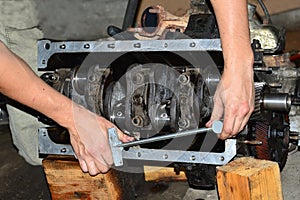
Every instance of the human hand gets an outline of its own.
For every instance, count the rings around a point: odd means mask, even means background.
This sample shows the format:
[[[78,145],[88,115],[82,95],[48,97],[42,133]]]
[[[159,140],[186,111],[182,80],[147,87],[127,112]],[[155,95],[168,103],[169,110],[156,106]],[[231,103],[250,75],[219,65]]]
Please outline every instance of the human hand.
[[[238,134],[245,127],[254,108],[254,86],[252,66],[239,66],[238,68],[232,67],[225,69],[220,82],[218,85],[216,92],[214,96],[214,106],[211,118],[206,125],[207,127],[211,127],[213,122],[222,118],[223,118],[223,128],[222,132],[219,136],[220,139],[226,139],[234,136]]]
[[[100,173],[104,173],[108,171],[113,163],[112,155],[108,139],[107,129],[116,126],[104,118],[99,116],[98,115],[87,110],[83,107],[79,105],[74,103],[73,106],[73,115],[74,117],[72,125],[67,128],[70,134],[71,143],[80,164],[80,166],[83,172],[89,172],[90,175],[96,175]],[[126,142],[134,140],[133,138],[123,134],[118,128],[117,131],[119,138],[122,142]]]

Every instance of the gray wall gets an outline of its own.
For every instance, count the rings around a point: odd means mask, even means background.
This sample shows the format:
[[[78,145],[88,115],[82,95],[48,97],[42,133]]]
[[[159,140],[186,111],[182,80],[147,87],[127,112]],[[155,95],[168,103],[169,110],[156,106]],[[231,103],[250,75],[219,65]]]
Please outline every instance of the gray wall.
[[[58,40],[93,40],[98,38],[107,37],[106,30],[107,26],[113,24],[121,28],[127,4],[127,0],[36,0],[39,13],[40,27],[43,31],[46,38]]]

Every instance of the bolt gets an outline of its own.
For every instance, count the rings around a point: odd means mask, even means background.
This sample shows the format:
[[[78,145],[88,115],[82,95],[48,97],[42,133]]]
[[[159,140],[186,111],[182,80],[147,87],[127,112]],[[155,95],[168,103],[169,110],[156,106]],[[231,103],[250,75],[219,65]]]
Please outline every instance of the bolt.
[[[224,161],[226,159],[222,156],[218,159],[220,159],[220,161]]]
[[[143,83],[144,81],[144,75],[141,73],[136,73],[133,79],[133,81],[134,83],[139,85]]]
[[[137,104],[142,104],[143,100],[143,97],[139,95],[135,95],[133,98],[133,102]]]
[[[179,83],[183,85],[185,85],[189,83],[189,76],[185,74],[181,74],[178,79]]]
[[[60,153],[66,153],[67,151],[67,149],[66,148],[62,148],[60,151],[62,152]]]
[[[119,117],[120,117],[124,114],[120,111],[118,111],[116,115]]]
[[[162,113],[161,116],[161,118],[167,118],[168,117],[167,113]]]
[[[189,120],[187,119],[180,119],[178,122],[178,126],[181,128],[185,128],[189,127]]]
[[[191,44],[190,42],[190,47],[195,47],[197,45],[195,44],[197,43],[193,42]]]
[[[180,99],[181,104],[186,105],[188,102],[188,98],[185,96],[181,96]]]
[[[67,47],[65,46],[67,45],[63,44],[61,46],[60,44],[60,49],[65,49]]]
[[[112,44],[108,44],[108,46],[107,47],[112,49],[115,48],[115,44],[113,42]]]
[[[141,43],[135,43],[134,46],[134,48],[141,48]]]
[[[135,116],[132,120],[132,124],[137,127],[142,127],[144,122],[143,118],[140,116]]]
[[[91,82],[95,82],[96,80],[96,78],[94,74],[90,75],[88,80]]]

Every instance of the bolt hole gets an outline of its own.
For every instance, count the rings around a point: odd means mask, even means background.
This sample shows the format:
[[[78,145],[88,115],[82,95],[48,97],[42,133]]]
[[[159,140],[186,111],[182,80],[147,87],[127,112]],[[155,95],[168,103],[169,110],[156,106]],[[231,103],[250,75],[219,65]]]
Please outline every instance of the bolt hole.
[[[47,42],[44,46],[45,49],[48,50],[50,49],[50,44],[48,43]]]

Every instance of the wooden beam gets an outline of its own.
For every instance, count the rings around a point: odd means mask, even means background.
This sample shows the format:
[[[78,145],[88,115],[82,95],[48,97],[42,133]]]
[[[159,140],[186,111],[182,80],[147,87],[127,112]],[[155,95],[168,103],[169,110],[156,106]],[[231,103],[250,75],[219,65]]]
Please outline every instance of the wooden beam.
[[[283,200],[281,185],[279,168],[277,163],[270,161],[254,159],[255,158],[243,157],[235,160],[223,166],[217,168],[217,178],[218,192],[221,200],[230,200],[235,199],[252,200],[256,199],[265,200]]]
[[[102,174],[95,176],[91,176],[87,173],[83,173],[81,170],[77,160],[71,156],[49,156],[43,160],[43,165],[50,191],[52,199],[55,200],[61,200],[66,199],[70,200],[77,199],[93,199],[108,200],[131,199],[135,199],[134,182],[130,178],[130,174],[114,170],[110,170],[107,174]]]

